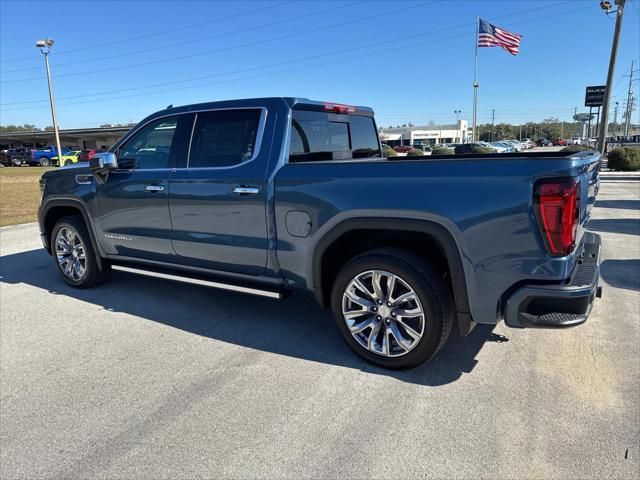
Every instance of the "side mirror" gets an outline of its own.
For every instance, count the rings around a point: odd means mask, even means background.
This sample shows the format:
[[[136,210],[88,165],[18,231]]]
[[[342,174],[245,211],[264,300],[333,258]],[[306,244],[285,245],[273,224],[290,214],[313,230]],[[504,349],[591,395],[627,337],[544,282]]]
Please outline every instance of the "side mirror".
[[[96,154],[89,160],[89,166],[93,173],[104,173],[110,170],[118,168],[118,163],[117,158],[114,153],[108,152]]]
[[[108,152],[93,155],[89,162],[90,170],[98,183],[104,184],[110,171],[118,168],[118,163],[117,158],[114,153]]]

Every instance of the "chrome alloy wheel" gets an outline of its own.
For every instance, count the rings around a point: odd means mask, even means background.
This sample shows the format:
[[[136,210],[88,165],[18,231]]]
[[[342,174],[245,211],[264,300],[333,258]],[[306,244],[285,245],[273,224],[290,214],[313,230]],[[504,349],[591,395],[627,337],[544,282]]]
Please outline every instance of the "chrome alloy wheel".
[[[69,226],[65,226],[58,230],[55,241],[55,250],[58,263],[63,274],[69,279],[75,282],[79,281],[85,275],[87,263],[85,248],[77,231]]]
[[[359,274],[349,282],[344,292],[342,302],[342,312],[344,320],[353,337],[366,349],[376,354],[388,357],[398,357],[406,354],[418,345],[424,333],[425,325],[425,314],[420,301],[414,290],[405,280],[394,274],[380,270],[370,270]]]

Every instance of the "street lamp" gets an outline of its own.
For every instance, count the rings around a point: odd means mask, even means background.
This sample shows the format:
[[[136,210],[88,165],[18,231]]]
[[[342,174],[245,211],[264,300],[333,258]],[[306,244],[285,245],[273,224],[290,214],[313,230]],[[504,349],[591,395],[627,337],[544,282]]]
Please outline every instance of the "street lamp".
[[[56,117],[55,106],[53,94],[51,77],[48,56],[54,43],[54,39],[48,38],[45,40],[38,40],[36,43],[36,47],[40,49],[41,53],[44,55],[48,84],[50,102],[53,126],[55,136],[58,159],[61,159],[62,152],[59,134]]]
[[[456,124],[457,124],[459,120],[459,115],[463,112],[460,110],[454,110],[454,114],[456,115]]]

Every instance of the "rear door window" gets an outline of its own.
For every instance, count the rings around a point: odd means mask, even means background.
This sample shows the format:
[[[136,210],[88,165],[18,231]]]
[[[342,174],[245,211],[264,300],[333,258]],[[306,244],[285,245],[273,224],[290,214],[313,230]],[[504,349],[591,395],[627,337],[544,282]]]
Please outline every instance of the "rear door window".
[[[261,109],[240,109],[236,110],[223,110],[198,113],[191,145],[191,151],[188,164],[189,168],[229,167],[247,162],[254,157],[261,113]]]
[[[294,110],[292,116],[292,122],[290,152],[290,161],[295,162],[308,161],[341,160],[375,157],[380,157],[380,149],[374,121],[372,117],[357,115],[350,115],[325,112]]]

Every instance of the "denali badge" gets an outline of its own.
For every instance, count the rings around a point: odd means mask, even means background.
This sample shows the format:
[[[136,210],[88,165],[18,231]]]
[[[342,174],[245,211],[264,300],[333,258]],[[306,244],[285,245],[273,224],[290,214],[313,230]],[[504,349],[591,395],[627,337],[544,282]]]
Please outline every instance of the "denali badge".
[[[108,239],[121,240],[125,240],[129,241],[133,240],[133,237],[127,235],[113,234],[104,234],[104,237]]]

